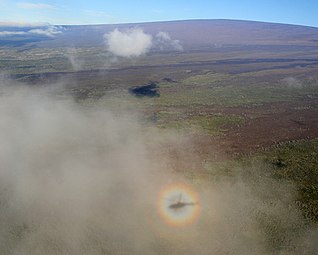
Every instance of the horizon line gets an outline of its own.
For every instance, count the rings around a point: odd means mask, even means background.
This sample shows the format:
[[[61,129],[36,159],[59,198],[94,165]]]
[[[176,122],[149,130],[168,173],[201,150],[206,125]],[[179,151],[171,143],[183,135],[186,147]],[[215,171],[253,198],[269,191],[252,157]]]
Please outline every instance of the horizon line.
[[[41,27],[50,26],[92,26],[115,25],[128,25],[141,24],[162,23],[177,22],[200,21],[220,21],[243,22],[250,22],[259,23],[276,24],[281,25],[298,26],[312,28],[318,28],[318,26],[309,25],[301,24],[288,23],[269,21],[258,20],[240,19],[227,19],[223,18],[213,19],[205,18],[201,18],[199,19],[196,18],[192,19],[186,19],[164,20],[147,21],[133,22],[129,22],[107,23],[98,23],[80,24],[76,24],[54,23],[54,24],[47,22],[38,22],[6,21],[0,21],[0,27],[29,27],[36,26]]]

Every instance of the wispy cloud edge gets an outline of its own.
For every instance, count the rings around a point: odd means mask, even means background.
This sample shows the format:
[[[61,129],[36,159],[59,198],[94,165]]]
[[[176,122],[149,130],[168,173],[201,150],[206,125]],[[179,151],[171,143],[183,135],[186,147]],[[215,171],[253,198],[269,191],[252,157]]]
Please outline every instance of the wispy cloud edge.
[[[52,5],[43,3],[39,3],[23,2],[18,2],[16,5],[18,8],[32,10],[43,9],[41,10],[46,9],[52,9],[50,10],[56,9],[56,7]]]

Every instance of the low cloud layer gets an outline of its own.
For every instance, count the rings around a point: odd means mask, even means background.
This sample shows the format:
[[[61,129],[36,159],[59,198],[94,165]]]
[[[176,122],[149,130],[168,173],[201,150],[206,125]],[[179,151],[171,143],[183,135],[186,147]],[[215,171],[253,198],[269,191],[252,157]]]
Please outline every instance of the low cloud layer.
[[[42,29],[41,28],[35,29],[30,30],[28,33],[32,34],[45,35],[43,36],[53,37],[59,34],[62,34],[62,30],[61,27],[55,26],[49,26],[49,27]]]
[[[4,36],[2,37],[8,36],[23,35],[29,34],[27,32],[21,31],[0,31],[0,36]]]
[[[1,254],[47,255],[112,254],[165,254],[188,255],[193,254],[204,255],[217,254],[258,255],[281,254],[314,254],[317,249],[315,242],[317,236],[316,232],[306,227],[299,212],[291,202],[295,194],[293,187],[289,184],[269,178],[261,165],[256,164],[247,169],[236,169],[237,176],[230,179],[224,178],[215,181],[206,179],[192,183],[193,188],[199,193],[201,214],[196,223],[182,228],[175,228],[162,221],[158,213],[158,195],[165,186],[174,182],[191,183],[189,179],[173,171],[174,166],[194,167],[199,155],[184,153],[192,145],[181,136],[169,135],[146,129],[136,115],[129,112],[121,112],[107,108],[96,102],[94,106],[81,105],[68,98],[56,96],[58,91],[36,88],[1,80],[0,93],[0,162],[0,246]],[[55,88],[59,84],[50,84]]]
[[[142,29],[138,28],[134,28],[127,31],[120,31],[117,29],[111,32],[104,35],[105,42],[108,49],[113,55],[121,57],[137,57],[145,54],[152,49],[161,51],[166,50],[183,51],[183,48],[179,40],[173,40],[168,33],[164,32],[160,32],[153,37],[152,35],[145,33]]]
[[[0,171],[0,249],[2,254],[102,254],[114,251],[127,250],[140,253],[148,237],[146,224],[156,213],[156,189],[158,166],[150,161],[143,135],[136,122],[127,115],[118,116],[106,109],[98,108],[89,109],[76,104],[71,100],[59,100],[50,97],[47,92],[22,88],[10,89],[1,87],[0,116],[0,137],[1,141],[0,156],[2,163]]]
[[[51,26],[41,27],[35,27],[31,29],[22,29],[23,27],[21,26],[21,30],[13,30],[15,31],[8,30],[0,31],[0,36],[2,37],[11,36],[30,35],[30,36],[35,35],[39,35],[49,37],[55,37],[55,36],[63,33],[63,28],[59,26],[55,26],[49,25]]]

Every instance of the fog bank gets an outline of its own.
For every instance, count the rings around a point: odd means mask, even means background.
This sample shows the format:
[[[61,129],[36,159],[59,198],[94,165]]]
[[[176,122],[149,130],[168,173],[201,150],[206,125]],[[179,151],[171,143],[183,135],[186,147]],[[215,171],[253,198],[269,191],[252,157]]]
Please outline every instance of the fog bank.
[[[62,99],[52,95],[52,91],[36,88],[29,88],[7,82],[0,87],[0,162],[0,254],[23,254],[27,255],[58,254],[225,254],[275,254],[313,254],[318,247],[314,242],[317,232],[306,228],[299,213],[291,204],[295,192],[291,184],[275,181],[263,174],[261,165],[256,164],[249,169],[237,169],[237,176],[230,179],[194,182],[173,171],[172,164],[175,159],[169,156],[170,143],[176,149],[182,151],[185,147],[178,147],[181,137],[172,133],[164,135],[158,131],[148,130],[135,114],[118,112],[99,106],[83,106],[70,99]],[[200,196],[201,215],[194,224],[180,228],[171,227],[160,219],[157,206],[158,194],[165,185],[175,182],[186,182],[194,187]],[[192,146],[183,141],[182,145]],[[192,155],[195,161],[198,155]]]

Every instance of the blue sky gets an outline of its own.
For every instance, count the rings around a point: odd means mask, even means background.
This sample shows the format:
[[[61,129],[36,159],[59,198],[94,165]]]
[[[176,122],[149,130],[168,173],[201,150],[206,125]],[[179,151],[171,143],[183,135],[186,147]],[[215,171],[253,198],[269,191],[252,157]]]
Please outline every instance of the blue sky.
[[[155,21],[193,19],[236,19],[251,20],[284,23],[305,25],[318,27],[318,0],[213,0],[110,0],[93,0],[89,1],[85,0],[36,0],[34,1],[0,0],[0,22],[47,22],[53,24],[100,24]]]

